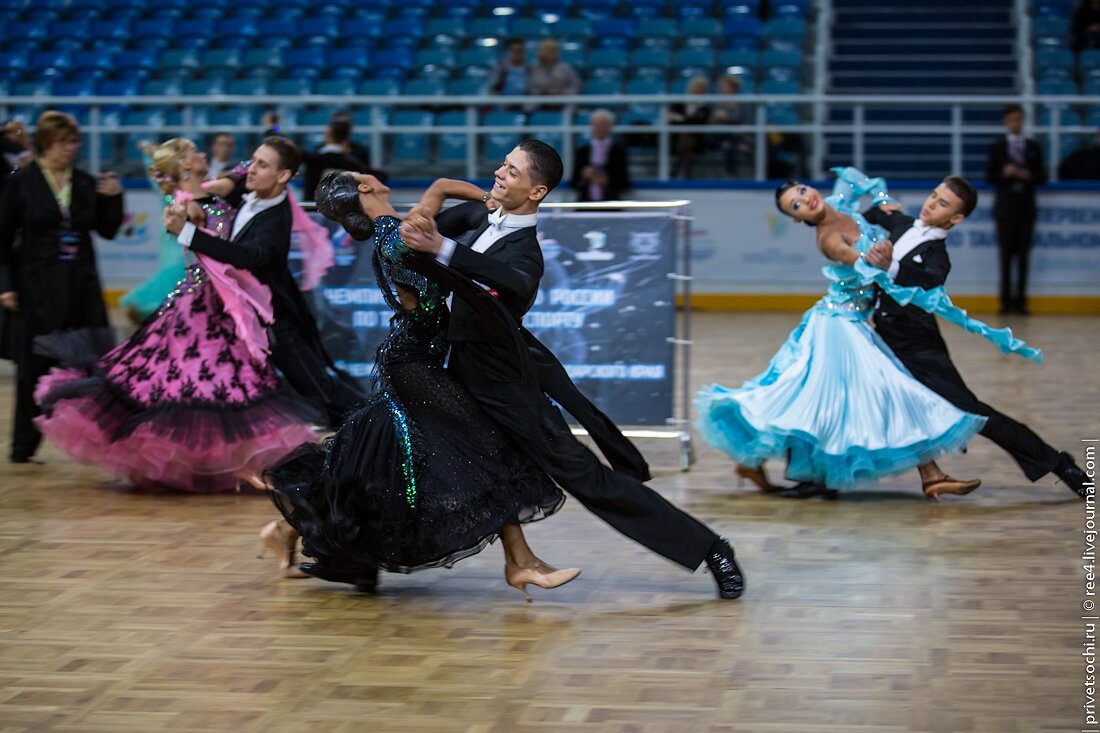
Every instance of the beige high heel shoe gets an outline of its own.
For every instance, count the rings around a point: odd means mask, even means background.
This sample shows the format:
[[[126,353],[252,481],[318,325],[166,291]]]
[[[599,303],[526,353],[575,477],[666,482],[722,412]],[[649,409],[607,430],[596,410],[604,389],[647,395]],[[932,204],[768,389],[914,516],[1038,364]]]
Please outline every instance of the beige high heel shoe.
[[[769,493],[781,491],[784,487],[774,485],[768,479],[764,471],[763,466],[756,468],[745,466],[741,464],[737,464],[734,470],[738,477],[737,486],[740,487],[744,480],[748,480],[756,485],[762,492]]]
[[[575,579],[582,571],[578,568],[573,568],[557,570],[537,560],[535,566],[528,568],[522,568],[506,564],[505,569],[506,580],[509,585],[520,590],[525,596],[528,603],[533,601],[525,588],[529,583],[545,589],[557,588]]]
[[[931,480],[922,483],[922,490],[925,496],[934,499],[938,502],[941,501],[940,496],[944,494],[957,495],[967,495],[979,487],[981,483],[981,479],[965,480],[956,479],[948,475],[944,474],[942,478]]]
[[[260,533],[261,543],[261,548],[259,556],[261,560],[266,549],[271,548],[279,559],[281,576],[288,578],[302,578],[309,577],[294,562],[298,534],[288,523],[284,532],[282,521],[274,520],[264,526]]]

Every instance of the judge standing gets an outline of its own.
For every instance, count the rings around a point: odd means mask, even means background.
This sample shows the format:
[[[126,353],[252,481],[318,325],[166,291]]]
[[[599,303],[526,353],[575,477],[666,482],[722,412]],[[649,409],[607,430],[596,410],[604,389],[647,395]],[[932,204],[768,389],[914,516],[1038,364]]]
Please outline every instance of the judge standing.
[[[35,161],[10,176],[0,199],[0,303],[4,310],[4,323],[0,333],[3,355],[17,363],[17,384],[10,460],[15,463],[30,463],[42,439],[32,420],[39,413],[32,396],[35,382],[57,362],[31,353],[34,337],[58,330],[108,326],[107,311],[97,270],[91,232],[111,240],[123,222],[122,188],[116,175],[109,173],[96,177],[73,166],[81,141],[79,125],[72,116],[58,111],[46,111],[37,120],[34,138],[39,155]]]

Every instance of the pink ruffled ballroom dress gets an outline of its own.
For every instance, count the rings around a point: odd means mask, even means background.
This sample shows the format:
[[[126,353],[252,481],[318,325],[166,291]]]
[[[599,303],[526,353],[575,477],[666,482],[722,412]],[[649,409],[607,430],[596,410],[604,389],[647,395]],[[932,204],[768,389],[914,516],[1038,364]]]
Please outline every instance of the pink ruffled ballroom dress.
[[[55,334],[38,339],[35,348],[60,360],[63,365],[39,381],[34,395],[44,413],[36,422],[41,432],[77,461],[100,466],[112,474],[146,488],[204,492],[229,491],[256,477],[302,443],[314,441],[311,408],[282,386],[269,362],[266,324],[271,318],[271,292],[249,273],[193,253],[196,261],[186,269],[186,276],[133,336],[95,361],[94,332]],[[207,215],[207,229],[226,238],[231,230],[231,212],[222,200],[212,197],[199,201]]]

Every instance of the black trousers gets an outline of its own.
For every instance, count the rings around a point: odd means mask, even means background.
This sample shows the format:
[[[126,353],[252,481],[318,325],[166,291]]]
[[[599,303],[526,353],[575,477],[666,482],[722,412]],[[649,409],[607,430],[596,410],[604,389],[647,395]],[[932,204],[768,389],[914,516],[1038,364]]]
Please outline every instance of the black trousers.
[[[30,458],[35,454],[42,440],[42,435],[35,426],[32,419],[42,414],[34,400],[33,393],[38,379],[46,374],[57,362],[36,356],[31,356],[23,363],[17,365],[15,407],[13,421],[10,457],[14,460]]]
[[[1025,425],[1001,413],[978,399],[968,388],[952,362],[946,349],[936,348],[921,350],[895,348],[888,334],[880,331],[881,335],[901,362],[910,370],[914,377],[960,409],[988,417],[987,423],[979,433],[991,440],[1011,455],[1029,480],[1034,481],[1054,470],[1059,461],[1059,453]]]
[[[365,399],[365,394],[354,380],[348,375],[335,371],[328,366],[328,360],[313,346],[292,331],[278,331],[273,337],[271,347],[271,362],[283,375],[292,388],[299,394],[317,403],[324,412],[329,427],[339,427],[347,413]]]
[[[699,568],[717,535],[698,520],[673,505],[639,480],[610,469],[573,436],[561,412],[540,394],[539,399],[508,381],[497,381],[486,375],[503,374],[477,358],[476,348],[459,342],[452,349],[450,367],[458,380],[465,386],[505,434],[568,493],[573,496],[587,509],[624,535],[662,556],[691,570]]]
[[[1000,265],[1000,295],[1002,308],[1008,309],[1026,306],[1029,255],[1032,244],[1035,220],[1035,211],[1029,207],[1021,207],[995,219],[999,247]]]

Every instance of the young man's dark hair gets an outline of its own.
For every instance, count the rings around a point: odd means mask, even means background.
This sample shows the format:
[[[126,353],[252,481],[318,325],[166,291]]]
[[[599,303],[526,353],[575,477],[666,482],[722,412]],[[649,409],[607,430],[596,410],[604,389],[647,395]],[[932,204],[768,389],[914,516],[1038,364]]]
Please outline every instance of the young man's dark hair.
[[[261,143],[261,145],[270,147],[276,151],[279,156],[280,161],[284,169],[290,170],[292,174],[296,174],[301,165],[302,160],[301,153],[297,146],[290,140],[281,136],[271,136],[264,139]]]
[[[548,194],[561,182],[564,168],[560,155],[553,147],[541,141],[533,139],[527,139],[519,143],[517,147],[526,153],[530,167],[530,175],[532,183],[536,185],[546,185]]]
[[[1018,113],[1024,113],[1024,109],[1020,104],[1016,103],[1012,103],[1002,108],[1002,119],[1007,116],[1011,114]]]
[[[959,197],[961,204],[959,213],[965,216],[969,216],[975,208],[978,201],[978,193],[971,183],[962,177],[953,175],[945,178],[943,182],[955,195]]]

